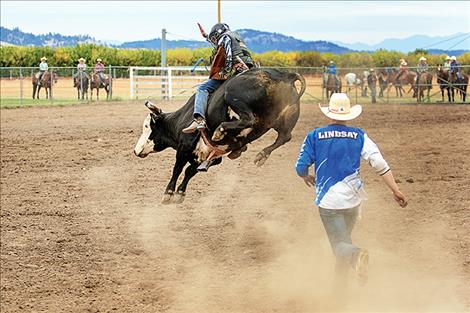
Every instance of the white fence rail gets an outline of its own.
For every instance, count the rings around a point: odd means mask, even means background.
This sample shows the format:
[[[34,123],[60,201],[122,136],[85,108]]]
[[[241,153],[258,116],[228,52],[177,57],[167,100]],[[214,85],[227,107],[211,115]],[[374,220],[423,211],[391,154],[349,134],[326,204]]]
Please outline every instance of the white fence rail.
[[[179,67],[130,67],[129,71],[130,79],[130,98],[135,99],[153,97],[159,97],[166,99],[186,98],[194,93],[197,86],[202,82],[208,78],[207,68],[203,67],[197,67],[181,66]]]

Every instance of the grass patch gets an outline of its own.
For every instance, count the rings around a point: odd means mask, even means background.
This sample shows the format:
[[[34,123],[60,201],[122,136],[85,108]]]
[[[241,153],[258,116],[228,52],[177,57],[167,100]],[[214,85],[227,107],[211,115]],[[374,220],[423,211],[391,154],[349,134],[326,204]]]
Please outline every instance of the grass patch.
[[[23,107],[46,106],[62,106],[71,105],[88,104],[97,102],[96,100],[92,101],[86,100],[81,101],[76,99],[52,99],[54,100],[46,99],[30,99],[8,98],[0,98],[0,108],[19,108]],[[117,97],[110,100],[101,100],[98,102],[114,102],[123,101],[124,99]]]

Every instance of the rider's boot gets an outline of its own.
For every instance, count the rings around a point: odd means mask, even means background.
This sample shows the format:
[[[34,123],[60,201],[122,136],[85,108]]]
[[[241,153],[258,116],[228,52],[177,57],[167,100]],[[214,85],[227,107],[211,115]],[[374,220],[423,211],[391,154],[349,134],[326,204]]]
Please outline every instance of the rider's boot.
[[[202,130],[206,128],[206,122],[204,118],[199,116],[198,117],[194,119],[192,123],[187,127],[182,130],[183,133],[193,133],[197,130]]]

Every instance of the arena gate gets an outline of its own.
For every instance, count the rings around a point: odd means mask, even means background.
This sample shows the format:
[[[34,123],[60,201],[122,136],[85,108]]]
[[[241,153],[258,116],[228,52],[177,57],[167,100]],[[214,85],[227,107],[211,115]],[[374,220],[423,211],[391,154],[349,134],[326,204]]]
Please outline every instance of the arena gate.
[[[129,67],[130,77],[130,99],[143,99],[151,97],[159,97],[170,100],[175,99],[187,98],[192,95],[199,84],[208,78],[208,72],[206,67],[197,67],[182,66],[178,67]]]

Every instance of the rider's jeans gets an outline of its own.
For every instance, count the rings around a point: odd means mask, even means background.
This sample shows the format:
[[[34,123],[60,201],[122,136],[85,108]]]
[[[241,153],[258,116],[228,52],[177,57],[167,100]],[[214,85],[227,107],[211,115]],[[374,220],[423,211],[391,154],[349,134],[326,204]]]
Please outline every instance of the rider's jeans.
[[[218,80],[209,79],[200,84],[196,92],[194,110],[194,116],[195,118],[199,116],[205,118],[205,114],[207,109],[209,94],[215,91],[224,81]]]

